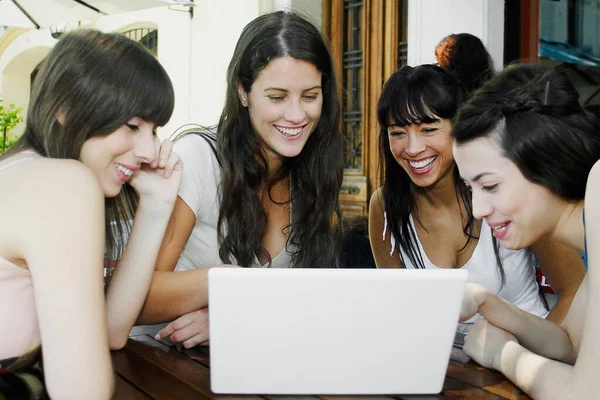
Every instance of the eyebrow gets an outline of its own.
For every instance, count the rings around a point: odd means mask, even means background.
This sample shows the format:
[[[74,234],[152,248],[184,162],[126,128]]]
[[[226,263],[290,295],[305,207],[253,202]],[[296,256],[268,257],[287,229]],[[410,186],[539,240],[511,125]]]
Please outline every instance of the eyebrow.
[[[286,92],[290,91],[287,89],[274,87],[270,87],[265,89],[264,88],[264,92],[271,91],[279,91]],[[302,90],[302,92],[304,92],[317,89],[321,89],[323,88],[319,85],[318,85]]]
[[[385,128],[390,128],[397,127],[402,128],[406,126],[417,125],[424,125],[440,123],[441,121],[441,119],[435,119],[434,121],[430,122],[416,121],[413,123],[403,125],[396,123],[392,123],[386,126],[388,127]]]
[[[473,182],[477,182],[483,177],[487,175],[491,175],[493,173],[489,172],[484,172],[475,176],[472,180]]]

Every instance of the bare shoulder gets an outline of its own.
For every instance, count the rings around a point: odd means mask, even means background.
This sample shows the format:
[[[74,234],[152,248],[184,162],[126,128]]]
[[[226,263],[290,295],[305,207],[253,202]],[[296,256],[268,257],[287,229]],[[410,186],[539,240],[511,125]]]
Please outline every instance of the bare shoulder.
[[[369,204],[370,206],[370,211],[378,211],[382,213],[385,211],[385,204],[383,196],[383,187],[379,187],[371,196]]]
[[[369,227],[370,232],[376,231],[379,232],[383,230],[384,220],[385,207],[385,203],[383,197],[383,189],[384,188],[380,187],[372,194],[370,199],[369,206]]]
[[[40,158],[21,163],[4,171],[0,184],[11,189],[3,193],[2,202],[3,206],[0,210],[0,218],[3,222],[0,227],[0,241],[4,240],[6,254],[10,255],[14,258],[27,258],[30,249],[36,249],[35,254],[40,254],[39,249],[49,249],[55,247],[48,244],[54,241],[64,241],[70,231],[77,236],[81,236],[76,228],[82,226],[89,230],[97,230],[101,232],[104,218],[104,197],[98,181],[91,171],[83,163],[73,160]]]
[[[13,188],[3,199],[14,208],[25,209],[29,211],[20,215],[20,219],[23,220],[30,216],[35,219],[39,217],[37,210],[44,214],[45,219],[53,217],[49,210],[73,210],[83,207],[96,208],[103,205],[104,197],[98,181],[90,169],[80,162],[75,160],[40,158],[35,160],[20,163],[18,167],[10,168],[2,178],[2,186]]]
[[[76,160],[64,159],[40,158],[23,164],[18,173],[18,178],[27,186],[22,189],[27,189],[27,193],[30,198],[32,194],[45,195],[43,194],[65,197],[74,198],[73,194],[85,193],[89,193],[93,195],[101,195],[101,189],[97,180],[90,169],[82,163]]]

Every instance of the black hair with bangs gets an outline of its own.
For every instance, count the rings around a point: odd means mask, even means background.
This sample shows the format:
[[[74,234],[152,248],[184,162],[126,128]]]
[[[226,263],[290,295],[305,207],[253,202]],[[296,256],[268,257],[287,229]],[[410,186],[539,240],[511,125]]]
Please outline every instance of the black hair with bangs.
[[[430,65],[421,65],[416,67],[405,66],[393,74],[384,85],[378,104],[377,112],[380,129],[379,141],[380,155],[379,170],[388,225],[392,235],[396,240],[396,248],[402,261],[406,265],[401,252],[406,254],[413,265],[419,268],[425,268],[424,262],[418,247],[418,241],[415,230],[411,226],[410,217],[415,209],[415,186],[407,173],[398,163],[391,152],[388,135],[388,126],[406,126],[421,123],[430,123],[445,119],[452,120],[465,97],[465,91],[456,78],[438,66]],[[470,193],[458,175],[458,169],[454,168],[454,175],[457,200],[461,205],[460,209],[465,211],[463,229],[467,238],[465,246],[474,238],[473,233],[474,220],[471,211]],[[500,266],[500,275],[504,282],[504,274]],[[418,213],[414,217],[418,222]]]
[[[380,127],[387,130],[390,125],[406,126],[419,123],[431,123],[443,119],[452,119],[457,111],[464,98],[464,90],[454,77],[441,68],[433,65],[422,65],[417,67],[404,66],[399,70],[392,74],[384,86],[378,102],[377,114]]]

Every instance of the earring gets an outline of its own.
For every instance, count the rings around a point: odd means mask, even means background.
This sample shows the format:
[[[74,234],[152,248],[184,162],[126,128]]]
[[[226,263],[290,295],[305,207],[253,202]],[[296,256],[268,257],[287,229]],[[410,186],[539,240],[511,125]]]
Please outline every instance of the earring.
[[[247,107],[248,106],[247,101],[247,99],[245,95],[241,95],[243,96],[240,96],[240,100],[243,107]]]

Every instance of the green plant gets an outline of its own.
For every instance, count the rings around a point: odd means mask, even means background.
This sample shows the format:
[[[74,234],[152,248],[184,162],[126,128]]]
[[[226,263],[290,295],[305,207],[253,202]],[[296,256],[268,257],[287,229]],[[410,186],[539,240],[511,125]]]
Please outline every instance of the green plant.
[[[13,104],[11,104],[7,107],[2,106],[2,99],[0,99],[0,133],[3,135],[0,139],[0,153],[7,149],[15,143],[17,139],[9,137],[9,132],[14,128],[21,122],[23,121],[23,117],[21,115],[22,111],[22,107],[17,107]]]

